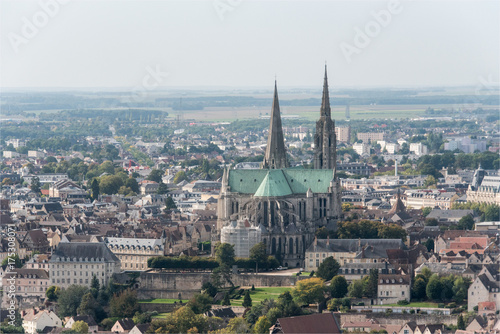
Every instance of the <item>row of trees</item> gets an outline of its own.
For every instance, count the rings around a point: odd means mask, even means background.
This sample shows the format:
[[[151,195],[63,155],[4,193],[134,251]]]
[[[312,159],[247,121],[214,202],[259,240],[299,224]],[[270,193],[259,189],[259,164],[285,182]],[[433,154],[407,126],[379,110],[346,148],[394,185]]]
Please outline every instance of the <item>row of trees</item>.
[[[403,228],[394,224],[385,224],[376,221],[363,220],[359,221],[346,221],[338,223],[338,228],[336,232],[329,231],[324,227],[317,229],[316,236],[321,239],[325,239],[329,236],[334,238],[343,239],[356,239],[360,238],[365,239],[399,239],[406,240],[407,234]]]
[[[468,288],[471,283],[469,279],[453,275],[439,277],[437,274],[433,274],[429,269],[425,267],[420,274],[416,275],[415,279],[412,286],[412,298],[419,300],[446,301],[454,301],[458,303],[462,302],[467,298]]]

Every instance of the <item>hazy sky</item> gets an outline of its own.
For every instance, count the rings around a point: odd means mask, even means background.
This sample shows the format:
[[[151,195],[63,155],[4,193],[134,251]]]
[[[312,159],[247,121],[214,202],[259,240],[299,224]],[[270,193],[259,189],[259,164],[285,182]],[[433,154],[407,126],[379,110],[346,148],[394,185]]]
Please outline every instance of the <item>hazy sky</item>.
[[[281,87],[301,86],[308,87],[321,86],[325,60],[328,66],[331,87],[391,86],[478,85],[483,79],[499,82],[500,1],[332,1],[258,1],[254,0],[166,1],[73,1],[69,0],[11,1],[1,0],[0,5],[1,52],[0,87],[94,87],[179,86],[272,87],[275,74]]]

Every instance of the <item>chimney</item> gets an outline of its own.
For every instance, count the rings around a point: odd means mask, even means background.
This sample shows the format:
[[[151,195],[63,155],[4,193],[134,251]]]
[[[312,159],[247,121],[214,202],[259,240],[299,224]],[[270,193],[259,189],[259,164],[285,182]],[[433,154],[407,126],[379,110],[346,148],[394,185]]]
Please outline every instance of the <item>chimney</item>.
[[[330,244],[330,238],[328,234],[327,239],[326,245],[329,246]]]
[[[314,241],[314,245],[316,248],[317,244],[317,238],[315,235]]]

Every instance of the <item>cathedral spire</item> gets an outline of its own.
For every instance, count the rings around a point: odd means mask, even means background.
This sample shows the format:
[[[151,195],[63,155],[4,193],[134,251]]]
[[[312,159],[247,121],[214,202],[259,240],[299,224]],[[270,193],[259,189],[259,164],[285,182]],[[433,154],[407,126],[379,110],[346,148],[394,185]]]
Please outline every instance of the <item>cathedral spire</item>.
[[[327,66],[325,63],[325,67],[324,82],[323,89],[322,102],[320,116],[326,116],[331,117],[331,111],[329,99],[328,83],[327,72]]]
[[[288,162],[286,156],[282,127],[279,104],[276,79],[275,81],[274,95],[273,102],[272,111],[270,119],[270,126],[265,156],[261,168],[279,169],[288,167]]]

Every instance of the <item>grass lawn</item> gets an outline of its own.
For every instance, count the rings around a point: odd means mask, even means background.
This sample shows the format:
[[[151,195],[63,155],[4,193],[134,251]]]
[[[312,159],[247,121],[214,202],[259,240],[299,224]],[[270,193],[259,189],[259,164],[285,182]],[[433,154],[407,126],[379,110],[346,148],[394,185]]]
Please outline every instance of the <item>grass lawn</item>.
[[[170,314],[171,313],[160,313],[156,315],[151,318],[158,319],[165,319],[166,315]]]
[[[139,300],[138,303],[146,303],[165,304],[174,304],[174,302],[180,303],[178,299],[146,299],[144,300]],[[183,302],[187,302],[187,300],[183,300]]]
[[[309,277],[309,276],[311,272],[307,272],[303,271],[300,276],[305,277]],[[316,276],[316,272],[315,274],[311,277],[315,277]],[[296,276],[296,274],[291,275],[294,276]]]
[[[430,308],[437,308],[438,306],[438,304],[437,303],[427,302],[412,302],[411,304],[405,305],[392,304],[382,305],[383,306],[402,307],[411,307]]]
[[[266,299],[278,299],[279,295],[286,291],[290,291],[293,287],[272,287],[268,288],[257,288],[253,291],[250,290],[250,294],[253,304],[257,304],[261,302]],[[241,306],[244,298],[244,293],[240,299],[231,299],[231,305],[237,306]]]

